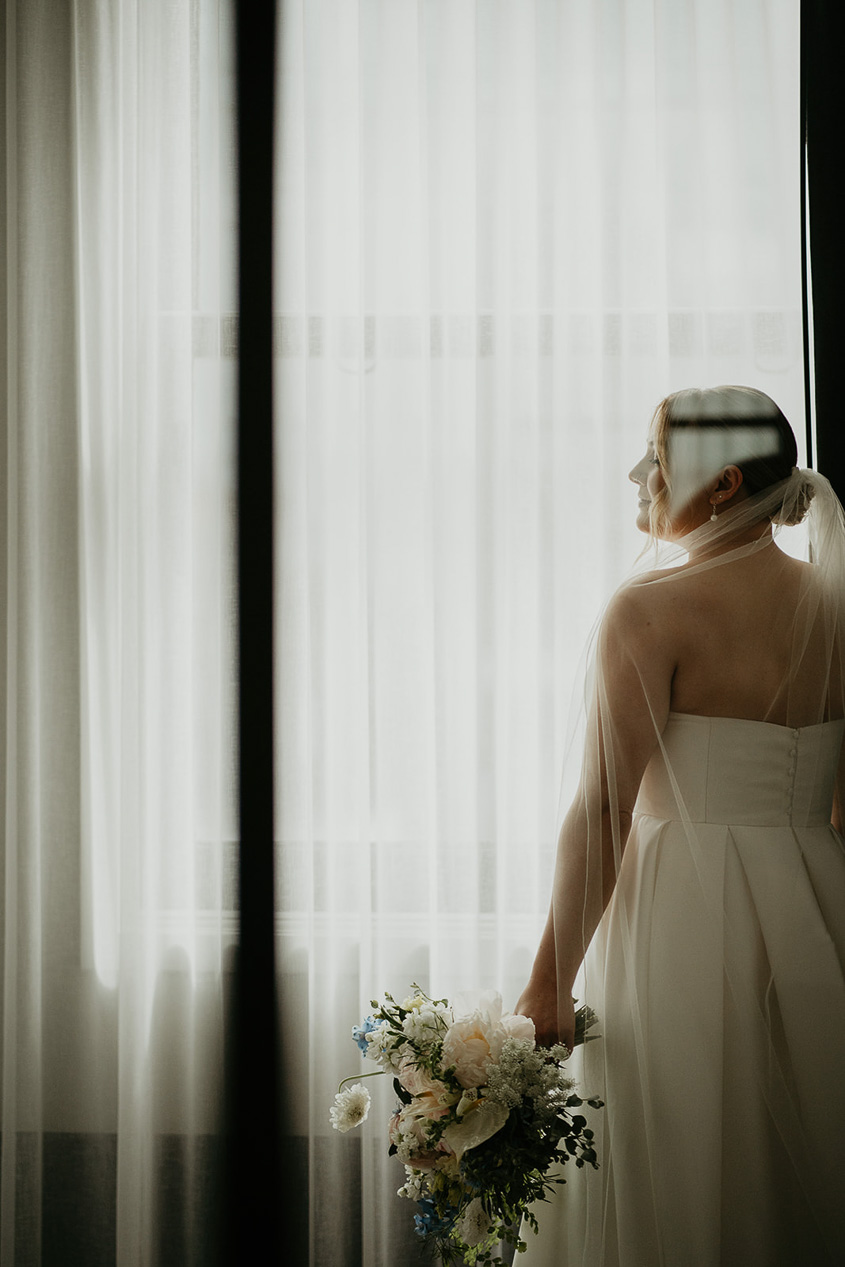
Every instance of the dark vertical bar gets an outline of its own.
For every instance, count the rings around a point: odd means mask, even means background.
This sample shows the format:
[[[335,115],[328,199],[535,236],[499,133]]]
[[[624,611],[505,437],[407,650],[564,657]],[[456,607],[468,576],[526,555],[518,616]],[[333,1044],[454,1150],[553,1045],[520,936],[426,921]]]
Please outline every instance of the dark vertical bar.
[[[807,20],[806,5],[802,3],[800,18],[801,35],[800,40],[800,211],[803,353],[805,420],[807,466],[812,468],[814,464],[814,446],[813,427],[814,405],[812,397],[812,383],[811,366],[812,348],[810,318],[811,301],[809,271],[809,250],[807,216],[807,97],[806,34],[805,29]]]
[[[229,1191],[231,1215],[227,1249],[231,1264],[279,1262],[279,1102],[274,917],[273,690],[273,395],[272,391],[273,161],[276,14],[274,0],[236,0],[239,253],[238,512],[240,859],[239,870],[240,932],[233,998],[229,1095]]]
[[[813,331],[813,369],[817,467],[829,478],[841,500],[845,501],[845,427],[841,366],[845,336],[842,299],[845,294],[845,262],[841,226],[841,159],[845,109],[842,92],[842,67],[845,50],[845,7],[840,0],[801,0],[801,52],[806,148],[809,249],[809,284]]]

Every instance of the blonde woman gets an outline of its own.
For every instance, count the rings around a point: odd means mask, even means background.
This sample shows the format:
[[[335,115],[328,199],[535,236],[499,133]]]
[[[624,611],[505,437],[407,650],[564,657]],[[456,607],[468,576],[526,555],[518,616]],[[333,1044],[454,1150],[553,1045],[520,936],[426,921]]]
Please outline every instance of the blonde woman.
[[[533,1017],[540,1042],[573,1041],[573,995],[599,1012],[602,1038],[572,1057],[582,1087],[607,1102],[593,1120],[601,1169],[564,1167],[565,1184],[551,1203],[537,1206],[541,1234],[529,1237],[525,1266],[705,1267],[845,1262],[845,1224],[841,1188],[845,1167],[845,855],[839,809],[845,790],[845,671],[845,524],[841,507],[824,477],[797,468],[794,434],[773,400],[752,388],[678,391],[657,407],[644,455],[629,475],[638,492],[637,524],[664,544],[660,567],[635,577],[614,595],[598,624],[585,689],[583,752],[578,792],[561,828],[548,924],[517,1010]],[[804,559],[781,549],[780,533],[806,520]]]

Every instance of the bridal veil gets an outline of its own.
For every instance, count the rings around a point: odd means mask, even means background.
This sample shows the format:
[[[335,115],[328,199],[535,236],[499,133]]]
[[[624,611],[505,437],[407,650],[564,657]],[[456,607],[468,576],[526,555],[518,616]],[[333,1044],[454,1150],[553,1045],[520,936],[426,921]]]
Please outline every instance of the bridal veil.
[[[607,1100],[595,1124],[603,1176],[568,1175],[568,1219],[570,1252],[552,1248],[541,1217],[540,1254],[530,1245],[527,1263],[677,1263],[839,1261],[845,1247],[839,1188],[845,1162],[845,1096],[840,1088],[845,1046],[845,860],[841,838],[829,823],[845,719],[845,518],[828,480],[794,465],[794,438],[776,405],[749,388],[680,392],[660,405],[651,431],[656,460],[664,466],[666,489],[650,505],[651,527],[659,531],[728,466],[742,470],[745,496],[674,542],[657,544],[611,600],[596,625],[584,667],[578,725],[572,730],[561,798],[570,806],[561,826],[552,910],[559,957],[580,936],[585,959],[572,991],[599,1013],[601,1037],[574,1057],[584,1092]],[[753,670],[738,679],[729,654],[719,662],[716,714],[672,712],[666,667],[653,664],[653,624],[688,602],[692,586],[719,587],[740,577],[741,616],[758,628],[763,649]],[[583,924],[574,931],[566,892],[583,883]],[[779,577],[776,602],[760,600],[757,579]],[[706,611],[699,636],[706,645]]]

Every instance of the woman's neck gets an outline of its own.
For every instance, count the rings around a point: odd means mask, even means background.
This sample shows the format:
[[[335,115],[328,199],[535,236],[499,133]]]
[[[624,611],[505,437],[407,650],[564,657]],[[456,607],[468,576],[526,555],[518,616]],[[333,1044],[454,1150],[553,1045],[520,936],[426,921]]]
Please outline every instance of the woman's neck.
[[[752,553],[773,543],[771,520],[765,519],[744,526],[733,532],[727,531],[729,525],[725,524],[725,530],[720,532],[716,525],[711,533],[705,530],[710,526],[708,520],[688,535],[688,545],[680,538],[677,543],[688,550],[690,562],[700,563],[708,559],[732,553],[747,547],[752,547],[745,553]]]

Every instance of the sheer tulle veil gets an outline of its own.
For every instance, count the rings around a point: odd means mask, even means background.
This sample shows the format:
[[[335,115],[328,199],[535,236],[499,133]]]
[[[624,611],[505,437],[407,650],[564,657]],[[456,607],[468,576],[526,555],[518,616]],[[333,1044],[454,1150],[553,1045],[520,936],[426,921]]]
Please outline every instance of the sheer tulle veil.
[[[718,388],[666,398],[653,440],[666,468],[667,492],[651,517],[675,515],[731,465],[747,474],[743,496],[684,536],[652,543],[597,620],[582,669],[576,723],[571,726],[561,792],[561,825],[552,904],[557,954],[572,959],[572,885],[583,884],[582,965],[571,992],[598,1012],[604,1039],[578,1051],[572,1061],[587,1093],[614,1096],[606,1076],[614,1061],[625,1061],[625,1095],[639,1099],[639,1123],[653,1170],[636,1178],[644,1202],[660,1180],[648,1137],[660,1115],[665,1090],[654,1074],[653,1045],[673,1043],[673,1020],[650,1015],[645,997],[649,972],[661,970],[657,955],[644,966],[643,887],[626,881],[626,871],[640,865],[625,855],[644,767],[656,770],[682,827],[672,847],[686,849],[689,877],[720,935],[701,947],[701,955],[720,955],[725,1011],[740,1017],[750,1046],[766,1055],[757,1084],[825,1243],[839,1243],[839,1175],[819,1176],[812,1154],[815,1145],[794,1067],[796,1042],[780,1033],[777,973],[793,973],[806,999],[806,1026],[816,1031],[815,1042],[842,1046],[843,1017],[826,1014],[839,987],[801,978],[806,938],[801,903],[792,901],[803,862],[800,846],[783,870],[766,873],[778,919],[777,945],[763,935],[746,896],[741,866],[715,884],[704,834],[663,737],[672,708],[665,673],[655,673],[653,628],[673,607],[684,608],[695,588],[749,577],[742,612],[771,633],[770,650],[746,700],[739,690],[734,708],[723,706],[718,715],[782,728],[772,735],[838,724],[845,716],[845,516],[826,477],[791,464],[782,415],[767,397],[750,389]],[[700,1065],[676,1073],[695,1098],[697,1083],[723,1077],[709,1062],[707,1033],[702,1033]],[[782,566],[785,579],[780,600],[760,599],[754,580]],[[570,975],[558,971],[559,991],[568,997]],[[599,1139],[600,1154],[615,1146],[609,1135]],[[616,942],[612,969],[606,950],[609,936]],[[818,779],[830,781],[830,770],[818,769]]]

